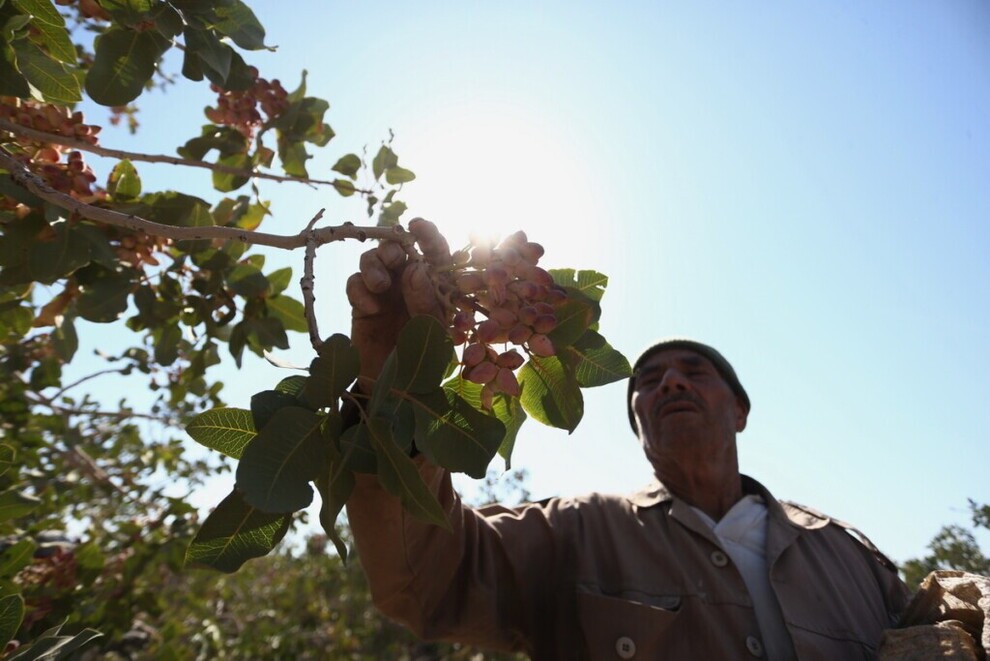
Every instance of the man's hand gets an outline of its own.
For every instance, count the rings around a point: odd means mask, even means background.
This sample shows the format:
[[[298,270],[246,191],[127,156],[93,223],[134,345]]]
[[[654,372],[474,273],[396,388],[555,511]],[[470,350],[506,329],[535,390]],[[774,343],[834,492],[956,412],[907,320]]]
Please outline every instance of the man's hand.
[[[417,218],[411,221],[407,227],[416,239],[419,252],[413,249],[408,250],[398,243],[386,241],[361,255],[358,273],[353,274],[347,281],[346,290],[352,309],[351,341],[360,354],[361,366],[360,390],[370,392],[370,384],[378,375],[386,359],[396,344],[399,332],[412,315],[429,314],[443,320],[443,307],[437,296],[430,266],[442,266],[452,263],[448,244],[432,222]]]

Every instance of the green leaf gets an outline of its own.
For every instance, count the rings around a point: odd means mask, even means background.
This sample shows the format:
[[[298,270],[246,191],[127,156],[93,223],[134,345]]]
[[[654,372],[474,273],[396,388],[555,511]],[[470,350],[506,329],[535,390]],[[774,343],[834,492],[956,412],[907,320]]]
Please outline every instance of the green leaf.
[[[23,75],[19,72],[14,64],[16,57],[13,49],[1,35],[0,37],[0,95],[22,98],[27,98],[31,96],[31,89]],[[2,194],[10,195],[5,189]],[[4,178],[9,181],[9,176]]]
[[[236,571],[247,560],[268,554],[286,534],[291,521],[291,514],[265,513],[247,504],[239,491],[235,489],[208,516],[187,549],[186,563],[205,565],[227,573]]]
[[[332,168],[332,170],[340,173],[354,180],[362,164],[360,159],[356,154],[350,153],[340,158]]]
[[[582,298],[572,297],[555,307],[554,311],[557,319],[557,325],[549,332],[548,336],[557,350],[570,345],[577,341],[597,318],[600,313],[597,302]]]
[[[112,170],[108,179],[107,189],[109,194],[117,201],[129,201],[137,199],[141,194],[142,185],[140,177],[136,169],[130,160],[124,159],[117,163]]]
[[[407,205],[403,202],[399,201],[395,201],[384,206],[380,215],[378,225],[382,227],[391,227],[397,224],[402,214],[407,210]]]
[[[463,472],[477,479],[483,478],[505,435],[505,427],[496,417],[482,413],[451,390],[438,388],[434,392],[415,396],[413,407],[416,422],[415,433],[416,447],[433,463],[456,472]]]
[[[157,0],[100,0],[99,5],[110,14],[112,21],[128,27],[132,27],[148,19],[148,14],[152,12]]]
[[[16,634],[22,622],[25,610],[23,597],[19,594],[10,594],[0,598],[0,649],[4,648],[7,644]]]
[[[297,397],[280,391],[268,390],[257,393],[250,398],[253,429],[260,430],[266,427],[276,412],[285,407],[298,405]]]
[[[279,319],[286,330],[290,330],[298,332],[307,332],[308,328],[303,304],[289,296],[285,295],[276,295],[266,299],[267,308],[269,315]]]
[[[379,480],[385,490],[399,498],[405,510],[420,519],[432,523],[450,531],[451,526],[434,494],[429,489],[412,460],[393,440],[390,422],[381,418],[372,418],[368,424],[368,435],[377,457]]]
[[[269,296],[277,296],[285,290],[291,282],[292,278],[292,267],[285,267],[276,270],[266,275],[269,285]]]
[[[333,180],[332,185],[337,193],[343,197],[348,197],[352,195],[356,192],[356,188],[353,182],[345,179],[338,179]]]
[[[445,328],[436,318],[426,315],[416,315],[401,329],[396,347],[396,372],[394,388],[413,393],[428,393],[434,391],[439,386],[453,355],[453,343]]]
[[[233,51],[230,47],[222,43],[213,31],[186,26],[184,33],[186,58],[193,56],[198,58],[198,66],[195,71],[205,71],[210,78],[210,81],[222,88],[230,72]]]
[[[19,491],[15,488],[12,488],[0,493],[0,523],[14,519],[29,513],[42,504],[42,501],[38,498]]]
[[[261,296],[268,292],[269,286],[267,279],[260,269],[248,263],[239,263],[227,276],[227,283],[231,290],[236,294],[245,298],[251,298]]]
[[[115,321],[122,314],[126,311],[129,297],[133,284],[126,276],[114,272],[106,271],[97,277],[85,283],[81,288],[82,293],[76,301],[76,310],[79,316],[87,320],[100,323]]]
[[[57,324],[55,329],[51,335],[52,345],[61,360],[66,363],[70,362],[78,349],[79,343],[73,320],[69,317],[63,317]]]
[[[519,380],[522,390],[520,400],[526,412],[535,419],[545,424],[572,432],[577,426],[583,416],[583,397],[576,379],[568,373],[556,355],[544,358],[534,356],[520,369]]]
[[[266,48],[264,43],[265,31],[263,27],[249,7],[239,0],[228,0],[228,2],[216,5],[215,11],[220,20],[212,25],[218,32],[229,37],[241,48],[248,50],[257,50]]]
[[[287,175],[298,177],[308,177],[308,173],[304,164],[310,157],[302,143],[297,141],[292,141],[281,136],[277,139],[279,157],[282,163],[283,168]],[[334,186],[340,194],[340,189],[335,182]]]
[[[0,578],[6,579],[14,576],[22,569],[26,566],[31,563],[34,552],[37,546],[31,539],[22,539],[4,550],[0,556]]]
[[[65,64],[51,57],[35,44],[27,40],[19,40],[12,43],[17,59],[17,68],[31,86],[37,90],[46,102],[61,104],[73,104],[82,101],[80,81]]]
[[[578,384],[582,387],[594,387],[604,385],[630,377],[632,373],[630,364],[626,357],[608,344],[604,337],[592,330],[587,330],[578,341],[571,346],[558,351],[558,356],[567,367],[569,372],[574,374]]]
[[[333,543],[342,561],[346,561],[348,553],[347,547],[336,528],[336,520],[354,489],[355,481],[353,473],[344,467],[343,457],[336,446],[341,433],[341,427],[327,425],[324,429],[324,442],[328,448],[329,466],[317,479],[316,484],[322,500],[319,521],[328,537]],[[340,417],[333,418],[342,422]]]
[[[269,350],[274,347],[282,349],[288,349],[289,345],[285,329],[280,319],[276,317],[264,317],[245,320],[245,327],[248,333],[248,338],[252,346],[258,347],[263,350]]]
[[[396,185],[406,183],[415,180],[415,174],[410,170],[397,166],[388,168],[385,173],[386,182],[391,185]]]
[[[215,170],[212,173],[212,182],[215,189],[221,192],[230,192],[240,188],[250,181],[250,174],[237,174]],[[253,165],[251,157],[245,153],[239,153],[221,157],[217,162],[220,165],[227,167],[234,168],[246,172],[251,172]]]
[[[255,83],[255,74],[253,68],[249,66],[238,52],[232,50],[230,71],[223,86],[223,88],[229,91],[246,91],[252,88]]]
[[[16,451],[14,447],[6,443],[0,443],[0,475],[4,475],[10,468],[13,464],[16,458]]]
[[[152,333],[155,339],[154,354],[155,361],[164,366],[168,366],[174,363],[178,359],[179,355],[180,343],[182,339],[182,332],[177,323],[167,323],[157,329]]]
[[[503,457],[506,471],[511,468],[511,457],[519,429],[527,417],[519,399],[499,394],[494,397],[492,411],[505,427],[506,432],[498,451],[499,455]]]
[[[202,127],[201,136],[190,139],[181,147],[177,149],[177,153],[184,158],[192,160],[204,160],[205,155],[215,148],[223,158],[230,155],[246,153],[248,148],[245,136],[236,129],[209,124]]]
[[[382,145],[374,158],[372,162],[373,173],[376,181],[380,179],[382,174],[389,168],[393,168],[398,166],[398,158],[388,145]]]
[[[58,635],[61,629],[62,623],[47,630],[28,644],[19,647],[8,656],[4,656],[4,661],[28,661],[78,658],[73,656],[75,652],[93,640],[104,635],[94,629],[86,628],[73,636],[63,635]]]
[[[319,350],[319,356],[311,362],[309,370],[310,376],[302,395],[303,400],[314,409],[332,406],[346,389],[358,377],[360,366],[359,355],[347,336],[340,334],[334,334],[323,343]]]
[[[154,73],[158,61],[171,43],[156,31],[136,31],[113,27],[95,39],[95,59],[86,76],[85,90],[95,102],[107,106],[121,106],[129,103],[139,96]]]
[[[551,269],[549,272],[556,284],[576,289],[593,301],[600,302],[608,282],[608,276],[592,270],[558,269]]]
[[[275,387],[275,391],[293,396],[297,398],[301,395],[309,378],[299,375],[292,375],[281,380]]]
[[[238,460],[247,444],[257,435],[251,412],[243,409],[235,408],[215,408],[199,414],[192,419],[186,427],[186,431],[192,439],[206,447],[220,452],[225,455]]]
[[[340,438],[340,444],[343,464],[346,469],[355,472],[372,474],[377,472],[377,459],[371,441],[367,424],[361,423],[350,427],[343,432]]]
[[[51,56],[64,63],[74,64],[77,59],[77,54],[65,25],[64,19],[48,0],[12,0],[12,5],[25,14],[29,14],[31,18],[31,24],[38,32],[38,39]]]
[[[65,222],[57,222],[51,228],[53,236],[47,240],[36,240],[28,245],[28,267],[34,279],[43,283],[50,284],[84,266],[90,261],[91,255],[89,241],[79,240],[78,234]]]
[[[15,341],[23,337],[31,330],[34,314],[31,308],[25,305],[20,305],[12,308],[5,308],[0,316],[0,340],[10,339]]]
[[[308,483],[316,479],[328,464],[327,447],[319,430],[326,417],[299,406],[290,406],[277,410],[271,420],[245,448],[236,471],[237,486],[243,493],[247,503],[267,512],[293,512],[307,507],[312,501],[312,490]],[[330,413],[329,418],[340,417]]]

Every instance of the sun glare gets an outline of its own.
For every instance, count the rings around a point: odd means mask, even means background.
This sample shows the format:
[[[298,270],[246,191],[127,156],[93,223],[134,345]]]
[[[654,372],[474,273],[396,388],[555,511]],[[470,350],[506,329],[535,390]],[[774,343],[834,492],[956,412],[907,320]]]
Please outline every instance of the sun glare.
[[[417,178],[405,194],[412,212],[434,221],[455,248],[463,247],[470,238],[497,240],[522,228],[533,241],[541,242],[547,249],[547,257],[556,266],[582,266],[602,245],[595,231],[593,241],[587,238],[601,217],[601,205],[593,188],[589,154],[580,152],[578,139],[550,113],[534,108],[490,104],[482,106],[452,106],[429,117],[422,117],[401,134],[401,157],[417,172]]]

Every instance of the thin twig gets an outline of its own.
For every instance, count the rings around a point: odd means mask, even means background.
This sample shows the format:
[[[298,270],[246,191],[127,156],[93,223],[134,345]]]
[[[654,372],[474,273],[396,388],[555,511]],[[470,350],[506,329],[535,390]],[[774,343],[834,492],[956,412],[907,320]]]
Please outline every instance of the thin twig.
[[[125,368],[113,369],[104,369],[85,376],[69,384],[64,386],[51,397],[52,401],[60,397],[69,390],[89,380],[101,376],[114,373],[123,374],[129,367],[123,367]]]
[[[106,157],[142,162],[161,163],[182,166],[202,168],[226,174],[282,182],[291,182],[312,185],[334,185],[333,181],[278,175],[252,170],[246,170],[222,164],[165,155],[147,154],[103,147],[73,138],[41,131],[0,119],[0,129],[28,138],[52,144],[56,144]],[[370,195],[373,191],[355,188],[354,192]]]
[[[319,352],[323,342],[320,336],[315,312],[314,275],[314,265],[317,246],[314,226],[322,217],[325,209],[320,209],[307,225],[304,232],[307,236],[304,261],[304,274],[300,281],[300,287],[302,291],[305,315],[311,343],[315,351]]]
[[[391,240],[406,244],[414,243],[414,237],[398,225],[391,227],[363,227],[348,223],[338,226],[326,227],[293,235],[278,235],[229,227],[214,226],[204,227],[184,227],[167,225],[151,221],[136,215],[122,213],[84,203],[66,194],[55,190],[42,178],[34,174],[4,149],[0,147],[0,168],[7,170],[16,183],[49,203],[87,219],[171,239],[176,241],[210,239],[231,240],[289,250],[301,248],[314,240],[317,246],[336,241],[351,239],[362,241],[369,239]]]

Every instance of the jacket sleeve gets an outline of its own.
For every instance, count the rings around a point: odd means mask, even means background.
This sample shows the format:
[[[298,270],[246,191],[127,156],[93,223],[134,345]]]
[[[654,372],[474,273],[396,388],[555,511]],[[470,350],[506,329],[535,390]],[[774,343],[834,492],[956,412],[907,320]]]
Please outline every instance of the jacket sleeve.
[[[419,520],[404,511],[398,499],[383,490],[374,475],[358,475],[357,484],[346,506],[360,561],[368,577],[374,603],[386,615],[402,623],[423,639],[454,640],[495,649],[517,651],[531,649],[533,632],[539,630],[538,614],[552,612],[559,572],[558,549],[545,508],[534,505],[513,510],[497,506],[480,511],[464,506],[452,487],[450,474],[417,456],[416,461],[421,474],[446,513],[452,532]]]

